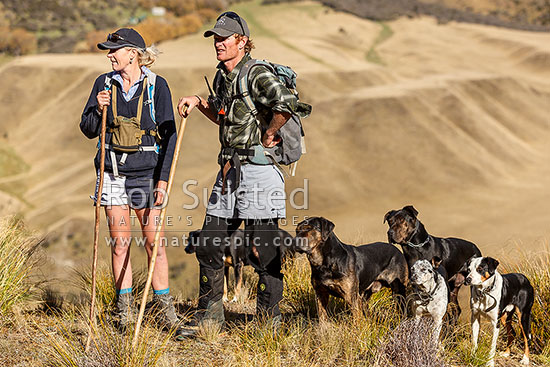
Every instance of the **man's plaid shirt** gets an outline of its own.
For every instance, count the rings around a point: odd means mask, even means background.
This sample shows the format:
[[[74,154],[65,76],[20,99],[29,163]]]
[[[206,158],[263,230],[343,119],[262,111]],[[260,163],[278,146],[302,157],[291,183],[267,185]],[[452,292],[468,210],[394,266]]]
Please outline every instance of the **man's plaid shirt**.
[[[218,71],[216,79],[221,78],[220,82],[215,83],[215,93],[224,100],[223,106],[225,113],[225,119],[220,120],[219,137],[222,147],[239,148],[248,148],[261,143],[262,132],[256,120],[246,106],[241,98],[232,99],[237,92],[238,75],[243,65],[251,58],[247,53],[243,58],[228,75],[222,63],[218,64]],[[273,111],[291,113],[296,110],[298,101],[296,96],[280,82],[277,76],[263,66],[256,66],[251,70],[249,78],[249,91],[258,113],[257,117],[265,131],[270,123]]]

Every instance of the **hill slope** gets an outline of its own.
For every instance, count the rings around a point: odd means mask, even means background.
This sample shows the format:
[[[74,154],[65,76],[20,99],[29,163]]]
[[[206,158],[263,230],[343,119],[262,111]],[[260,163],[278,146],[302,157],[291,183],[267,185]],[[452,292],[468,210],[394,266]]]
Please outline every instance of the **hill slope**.
[[[264,6],[246,2],[234,8],[248,20],[256,47],[254,56],[293,66],[298,73],[302,99],[314,105],[314,113],[305,123],[308,153],[300,162],[296,177],[287,180],[288,192],[309,180],[309,210],[289,210],[288,230],[305,215],[322,215],[336,222],[336,233],[348,242],[384,239],[386,228],[381,222],[386,211],[412,203],[420,212],[420,217],[431,234],[461,236],[478,243],[483,250],[498,255],[524,243],[534,250],[542,248],[550,236],[547,216],[550,199],[550,118],[550,35],[455,23],[440,25],[431,18],[403,19],[381,24],[330,10],[312,2]],[[26,219],[33,226],[52,233],[52,240],[61,240],[50,251],[62,267],[87,260],[92,236],[93,210],[89,196],[94,186],[93,157],[96,141],[87,141],[78,128],[79,117],[95,76],[110,69],[104,55],[41,55],[16,59],[0,68],[0,78],[11,87],[0,90],[0,115],[4,116],[0,129],[0,139],[30,166],[26,172],[0,178],[0,189],[15,202],[8,211],[21,206]],[[196,210],[185,210],[181,205],[194,202],[180,187],[188,179],[198,180],[192,191],[202,196],[203,188],[210,188],[216,175],[217,128],[197,113],[190,118],[168,213],[173,216],[171,232],[176,238],[202,225],[204,199]],[[163,53],[154,70],[168,79],[175,104],[179,96],[198,93],[206,95],[203,75],[212,79],[216,63],[211,42],[195,35],[159,45]],[[196,267],[194,259],[184,257],[182,248],[173,248],[171,262],[179,270]],[[196,279],[181,279],[174,287],[190,295]],[[391,36],[381,43],[374,41],[389,28]],[[378,56],[378,64],[366,55],[374,50]],[[101,256],[108,256],[106,245]]]

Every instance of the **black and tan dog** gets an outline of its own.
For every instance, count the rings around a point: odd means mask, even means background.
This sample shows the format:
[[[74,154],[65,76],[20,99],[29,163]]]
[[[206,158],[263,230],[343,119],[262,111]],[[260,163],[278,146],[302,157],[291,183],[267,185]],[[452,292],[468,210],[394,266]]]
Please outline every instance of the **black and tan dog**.
[[[390,287],[394,295],[399,295],[402,302],[405,298],[406,286],[408,282],[408,268],[403,254],[393,246],[382,242],[359,246],[353,246],[342,243],[333,232],[334,224],[325,218],[319,217],[313,217],[300,222],[296,229],[296,251],[307,254],[312,269],[311,280],[316,295],[319,318],[323,320],[327,318],[326,309],[330,295],[344,299],[351,307],[353,313],[359,312],[361,297],[366,299],[383,287]]]
[[[229,277],[229,271],[230,267],[234,268],[235,283],[234,292],[234,296],[231,302],[235,302],[241,298],[243,279],[243,267],[250,264],[249,260],[250,252],[254,250],[254,247],[246,245],[245,232],[241,229],[237,229],[231,235],[222,245],[224,246],[224,278],[225,276],[223,302],[228,301]],[[284,230],[279,229],[279,235],[276,245],[280,246],[281,260],[282,261],[293,256],[295,252],[293,236]],[[200,230],[190,231],[187,245],[185,249],[186,253],[191,254],[195,253],[196,246],[198,246],[199,240]]]
[[[401,245],[405,258],[410,269],[415,262],[419,260],[426,260],[430,261],[436,257],[441,259],[441,265],[447,274],[450,297],[449,302],[455,304],[457,308],[455,318],[460,314],[457,298],[460,287],[464,283],[464,278],[459,272],[465,262],[473,256],[481,256],[480,250],[474,243],[458,238],[441,238],[430,235],[417,217],[418,212],[414,207],[409,205],[399,210],[392,210],[387,213],[384,218],[384,222],[388,222],[389,228],[387,233],[389,242],[395,244]]]
[[[510,356],[510,347],[514,338],[512,323],[513,315],[517,311],[520,327],[524,342],[524,354],[520,364],[529,365],[529,346],[531,322],[531,312],[534,301],[534,289],[525,275],[518,273],[501,274],[496,270],[499,264],[498,260],[488,257],[474,257],[466,262],[461,270],[465,277],[465,284],[471,286],[471,293],[470,304],[471,308],[472,340],[475,349],[478,343],[481,315],[487,318],[492,322],[493,332],[490,354],[489,366],[494,366],[497,341],[499,332],[499,318],[506,326],[507,334],[507,349],[503,354],[504,358]]]

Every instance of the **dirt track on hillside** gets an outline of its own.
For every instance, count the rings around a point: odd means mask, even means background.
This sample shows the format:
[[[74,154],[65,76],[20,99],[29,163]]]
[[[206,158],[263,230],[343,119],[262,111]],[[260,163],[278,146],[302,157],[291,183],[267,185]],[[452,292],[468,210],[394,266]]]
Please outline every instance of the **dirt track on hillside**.
[[[419,210],[421,220],[432,235],[465,237],[477,243],[485,253],[513,258],[519,249],[534,251],[543,250],[549,243],[550,164],[550,35],[461,24],[438,25],[432,18],[402,19],[388,23],[394,34],[375,49],[383,64],[370,63],[365,57],[382,28],[379,24],[329,10],[312,3],[302,3],[285,9],[285,5],[262,7],[241,5],[237,9],[248,19],[256,46],[254,56],[293,66],[298,73],[302,99],[314,105],[314,113],[305,123],[308,154],[300,161],[296,177],[287,180],[288,192],[309,180],[309,211],[289,209],[289,230],[293,216],[322,215],[337,223],[335,231],[346,242],[384,240],[386,228],[381,219],[388,210],[412,204]],[[90,244],[92,236],[93,208],[89,198],[95,179],[92,162],[96,141],[88,141],[78,130],[79,117],[96,76],[110,69],[104,55],[41,55],[17,59],[0,69],[0,78],[11,87],[0,90],[1,136],[31,167],[29,172],[13,179],[27,188],[20,202],[8,206],[10,212],[21,206],[30,226],[62,236],[62,227],[73,220],[83,224],[74,228],[89,228]],[[172,234],[178,237],[201,226],[204,209],[184,210],[182,205],[193,201],[180,189],[185,180],[197,179],[196,194],[213,184],[218,146],[216,127],[196,112],[190,119],[169,210],[173,219]],[[175,103],[181,94],[207,94],[202,75],[213,78],[215,62],[211,41],[195,35],[159,45],[163,53],[153,70],[168,79]],[[64,259],[66,249],[53,246],[51,255],[65,264],[76,265],[88,257]],[[171,249],[173,264],[187,263],[194,273],[195,260],[184,257],[183,248]],[[184,278],[175,287],[188,295],[196,280]]]

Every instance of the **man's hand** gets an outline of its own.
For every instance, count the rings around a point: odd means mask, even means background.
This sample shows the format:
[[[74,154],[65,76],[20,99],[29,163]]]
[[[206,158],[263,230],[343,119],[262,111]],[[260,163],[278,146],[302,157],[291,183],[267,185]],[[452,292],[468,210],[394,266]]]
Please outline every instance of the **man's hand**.
[[[196,107],[201,104],[202,99],[200,97],[196,96],[188,96],[186,97],[181,97],[179,101],[177,106],[178,112],[181,117],[188,117],[192,110]],[[187,108],[185,111],[185,107]]]
[[[164,205],[163,204],[165,199],[167,187],[167,181],[163,181],[161,180],[157,182],[155,189],[155,200],[154,205],[155,207]]]
[[[273,147],[281,141],[281,138],[277,135],[277,131],[286,123],[291,116],[291,114],[286,112],[275,112],[274,110],[272,119],[270,123],[269,127],[262,138],[262,144],[265,148],[269,148]]]
[[[262,139],[262,144],[265,148],[269,148],[273,147],[278,144],[281,140],[281,139],[276,133],[274,134],[269,132],[269,129],[264,135]]]

